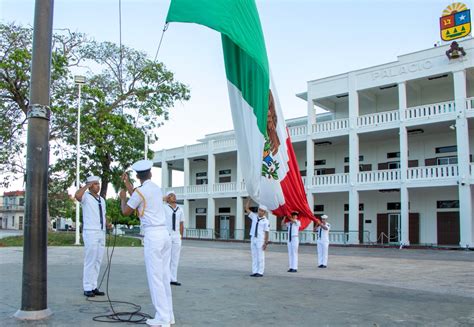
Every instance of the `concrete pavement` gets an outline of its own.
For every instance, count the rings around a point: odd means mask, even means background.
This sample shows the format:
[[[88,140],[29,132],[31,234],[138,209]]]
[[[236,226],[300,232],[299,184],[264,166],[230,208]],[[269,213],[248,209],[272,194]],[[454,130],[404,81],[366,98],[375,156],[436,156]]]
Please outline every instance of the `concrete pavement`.
[[[414,250],[330,247],[328,269],[316,269],[315,246],[301,246],[299,271],[295,274],[287,273],[288,258],[285,245],[271,245],[266,254],[266,269],[264,278],[249,278],[251,262],[249,244],[196,241],[184,241],[179,272],[180,287],[173,287],[173,299],[177,326],[442,326],[474,326],[474,251]],[[81,283],[82,273],[82,248],[70,247],[50,247],[48,251],[48,305],[55,315],[42,322],[22,322],[10,317],[21,305],[21,280],[22,248],[0,248],[0,326],[105,326],[107,324],[93,321],[92,316],[112,312],[106,303],[89,303],[82,295]],[[127,248],[115,249],[109,285],[109,294],[113,300],[129,301],[142,305],[142,311],[153,315],[146,279],[142,248]],[[122,306],[118,310],[129,310]]]

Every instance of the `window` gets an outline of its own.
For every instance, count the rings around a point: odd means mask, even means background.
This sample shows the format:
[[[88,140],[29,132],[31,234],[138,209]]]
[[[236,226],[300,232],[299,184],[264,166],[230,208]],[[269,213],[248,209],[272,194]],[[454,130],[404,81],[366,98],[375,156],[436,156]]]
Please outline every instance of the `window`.
[[[304,177],[306,176],[306,170],[301,170],[300,173],[301,176]]]
[[[324,212],[324,205],[314,205],[314,212]]]
[[[208,184],[207,173],[208,172],[198,172],[200,173],[196,173],[196,185]]]
[[[322,175],[335,174],[335,168],[322,168],[318,169],[315,169],[315,175]]]
[[[457,152],[457,146],[455,145],[450,146],[438,147],[435,150],[436,153],[444,153]]]
[[[364,211],[364,203],[359,203],[359,211]],[[349,204],[344,204],[344,211],[349,211]]]
[[[196,208],[196,214],[206,214],[207,212],[207,208]]]
[[[231,169],[226,169],[224,170],[220,170],[219,173],[219,183],[230,183],[231,181]]]
[[[12,222],[11,226],[14,227],[15,223],[15,216],[12,217]]]
[[[388,164],[388,169],[396,169],[400,168],[400,162],[398,161],[393,161],[395,162],[390,162],[386,163]]]
[[[444,200],[442,201],[437,201],[437,208],[440,209],[457,208],[459,208],[459,200]]]
[[[454,156],[450,157],[442,157],[436,158],[437,162],[437,165],[443,165],[456,164],[458,163],[458,159],[457,156]]]
[[[19,230],[22,230],[23,228],[23,216],[20,216],[19,219]]]
[[[359,156],[359,161],[364,161],[364,156],[362,155]],[[345,157],[344,160],[345,163],[348,163],[349,161],[349,157]]]
[[[24,198],[20,198],[19,200],[19,204],[20,206],[24,206]]]
[[[387,210],[400,210],[401,208],[401,203],[399,202],[389,202],[391,203],[387,203]]]
[[[315,160],[314,163],[315,166],[321,165],[325,165],[326,164],[326,160]]]
[[[391,153],[387,153],[387,157],[388,159],[393,158],[400,158],[400,152],[389,152]]]
[[[219,208],[218,212],[221,213],[229,213],[231,212],[231,208],[229,207],[225,207],[223,208]]]

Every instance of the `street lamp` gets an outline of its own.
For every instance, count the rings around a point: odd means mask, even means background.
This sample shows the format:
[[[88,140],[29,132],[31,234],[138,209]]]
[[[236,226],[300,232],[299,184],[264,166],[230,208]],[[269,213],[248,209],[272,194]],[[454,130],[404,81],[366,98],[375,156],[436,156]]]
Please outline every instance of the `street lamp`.
[[[78,102],[77,125],[77,133],[76,156],[76,188],[79,189],[80,187],[80,124],[81,102],[81,88],[83,84],[85,84],[86,79],[84,76],[76,75],[74,79],[75,84],[78,85]],[[75,241],[75,245],[81,245],[80,240],[80,227],[79,218],[80,212],[79,201],[76,200],[76,220]]]
[[[147,156],[148,150],[148,134],[145,128],[144,131],[144,159],[147,160],[148,160]]]

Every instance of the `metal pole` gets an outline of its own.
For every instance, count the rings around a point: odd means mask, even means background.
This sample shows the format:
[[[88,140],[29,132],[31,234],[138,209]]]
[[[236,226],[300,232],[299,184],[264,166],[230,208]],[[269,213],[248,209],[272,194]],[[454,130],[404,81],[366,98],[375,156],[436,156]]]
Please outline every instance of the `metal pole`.
[[[27,171],[24,235],[22,286],[22,296],[21,309],[14,314],[16,318],[26,320],[37,320],[46,318],[53,313],[47,306],[47,204],[49,154],[50,78],[52,39],[53,11],[54,0],[36,0],[35,9],[32,61],[30,91],[30,103],[27,114],[28,121],[26,173]]]
[[[148,136],[146,130],[144,130],[144,134],[145,138],[144,143],[144,159],[147,160],[148,146]]]
[[[80,130],[81,124],[80,126],[81,108],[81,90],[82,84],[78,84],[79,91],[78,98],[78,105],[77,128],[77,133],[76,156],[76,185],[77,191],[80,187]],[[79,220],[80,210],[80,206],[79,201],[76,200],[76,222],[75,241],[75,245],[81,245],[80,240],[80,224]]]

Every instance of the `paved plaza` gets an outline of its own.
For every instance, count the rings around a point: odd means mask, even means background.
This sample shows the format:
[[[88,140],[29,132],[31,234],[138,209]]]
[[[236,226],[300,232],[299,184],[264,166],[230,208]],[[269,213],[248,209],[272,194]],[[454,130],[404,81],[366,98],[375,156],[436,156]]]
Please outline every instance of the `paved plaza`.
[[[178,275],[182,286],[173,288],[173,299],[175,308],[176,326],[474,326],[474,251],[421,250],[382,248],[330,247],[328,269],[316,269],[315,246],[300,246],[300,261],[298,274],[288,273],[286,245],[271,244],[266,254],[266,269],[264,278],[249,278],[251,262],[249,244],[185,240],[183,244],[182,257]],[[107,304],[87,302],[82,293],[82,267],[83,249],[79,247],[50,247],[48,254],[48,304],[54,315],[44,322],[23,322],[10,317],[21,305],[21,289],[22,248],[0,248],[0,326],[107,326],[107,324],[93,321],[93,316],[112,312]],[[142,312],[154,314],[148,292],[142,248],[115,248],[109,286],[110,299],[133,302],[142,305]],[[115,310],[129,310],[129,307],[120,306]],[[105,282],[101,289],[105,290]]]

